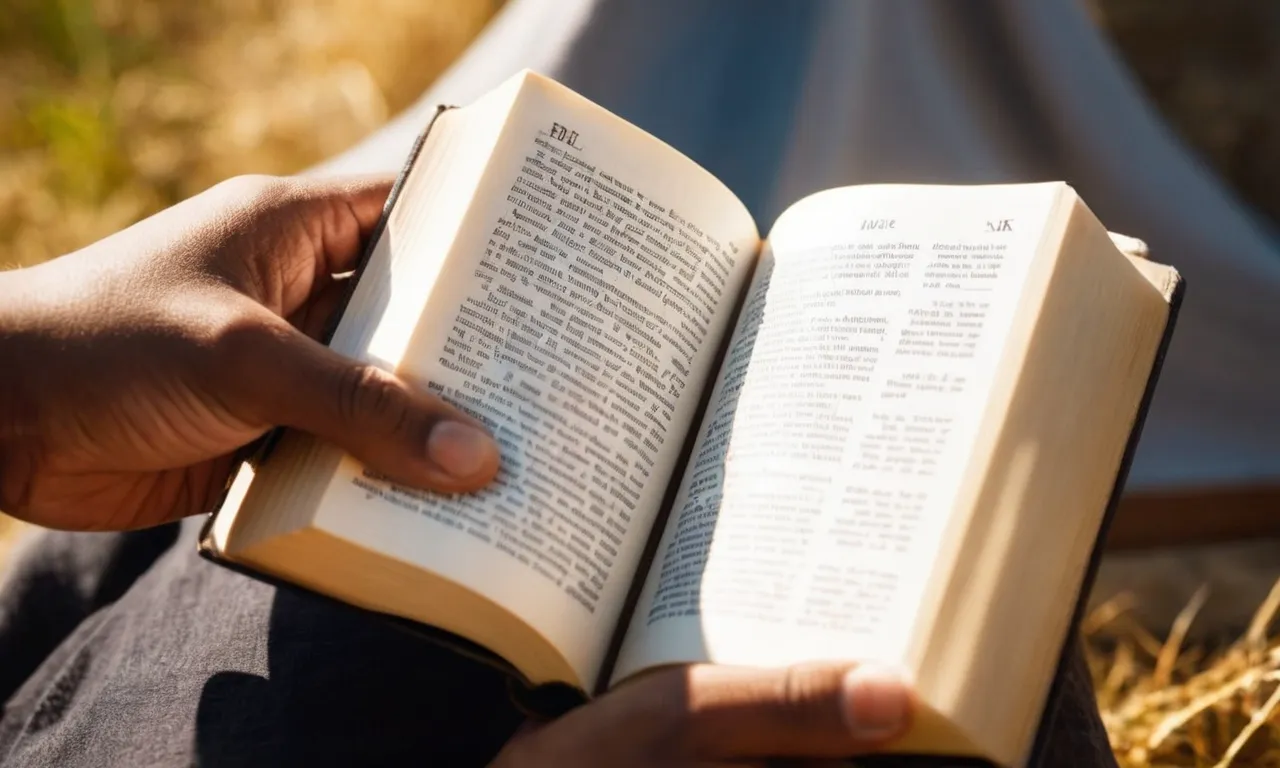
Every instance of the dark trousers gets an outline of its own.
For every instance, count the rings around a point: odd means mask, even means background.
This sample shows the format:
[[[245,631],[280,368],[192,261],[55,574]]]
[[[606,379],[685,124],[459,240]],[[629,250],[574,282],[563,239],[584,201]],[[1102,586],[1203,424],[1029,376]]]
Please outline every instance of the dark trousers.
[[[204,562],[194,554],[195,521],[129,534],[38,533],[20,549],[0,593],[0,766],[153,766],[484,765],[520,722],[499,675],[388,626],[306,596],[270,587]],[[1076,658],[1066,677],[1048,752],[1051,766],[1113,767],[1082,658]]]

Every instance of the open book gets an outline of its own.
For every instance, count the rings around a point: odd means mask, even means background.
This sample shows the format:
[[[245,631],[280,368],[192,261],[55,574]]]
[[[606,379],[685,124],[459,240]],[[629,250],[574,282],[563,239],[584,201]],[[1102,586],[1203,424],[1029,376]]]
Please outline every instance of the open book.
[[[240,471],[202,544],[214,558],[374,611],[436,627],[491,651],[528,684],[561,683],[594,695],[656,666],[687,662],[774,666],[814,659],[879,660],[913,670],[923,710],[902,751],[975,756],[1011,765],[1028,751],[1173,314],[1179,279],[1173,269],[1122,254],[1075,192],[1064,183],[966,187],[886,185],[829,189],[793,204],[762,238],[746,208],[723,184],[662,142],[548,79],[526,71],[466,108],[444,109],[421,141],[397,187],[330,344],[337,350],[393,371],[483,419],[500,442],[504,465],[496,484],[479,494],[449,497],[391,485],[333,447],[302,434],[284,432],[267,458]]]

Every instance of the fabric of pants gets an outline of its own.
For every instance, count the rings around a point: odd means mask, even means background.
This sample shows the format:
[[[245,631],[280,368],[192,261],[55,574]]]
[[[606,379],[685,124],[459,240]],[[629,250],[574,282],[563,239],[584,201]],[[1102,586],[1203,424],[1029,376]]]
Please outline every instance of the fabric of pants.
[[[0,593],[0,766],[279,766],[484,765],[520,722],[499,675],[391,626],[291,590],[280,590],[206,562],[195,553],[195,520],[184,524],[127,534],[38,533],[21,552]]]
[[[25,768],[97,766],[484,766],[521,722],[500,675],[401,630],[345,608],[292,590],[281,590],[206,562],[194,551],[198,521],[124,534],[37,533],[26,542],[0,589],[0,766]],[[1077,654],[1063,679],[1047,753],[1051,768],[1114,767],[1082,658]]]

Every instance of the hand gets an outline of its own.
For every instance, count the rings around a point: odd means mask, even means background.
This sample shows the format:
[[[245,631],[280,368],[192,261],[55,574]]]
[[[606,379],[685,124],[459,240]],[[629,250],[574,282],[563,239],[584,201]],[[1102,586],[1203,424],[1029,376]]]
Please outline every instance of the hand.
[[[31,269],[0,273],[0,509],[37,524],[61,529],[129,529],[207,511],[229,474],[234,452],[277,424],[297,428],[334,442],[379,472],[406,484],[448,492],[472,491],[493,479],[500,460],[495,446],[473,421],[435,397],[413,390],[389,373],[342,358],[316,341],[339,298],[390,190],[387,180],[334,181],[245,177],[227,182],[80,251]]]
[[[915,702],[902,679],[884,671],[829,664],[808,664],[785,669],[754,669],[708,665],[663,669],[638,678],[547,725],[525,729],[504,747],[490,768],[573,768],[580,766],[691,768],[765,766],[771,758],[794,758],[799,765],[841,764],[834,759],[868,752],[902,735],[908,728]]]

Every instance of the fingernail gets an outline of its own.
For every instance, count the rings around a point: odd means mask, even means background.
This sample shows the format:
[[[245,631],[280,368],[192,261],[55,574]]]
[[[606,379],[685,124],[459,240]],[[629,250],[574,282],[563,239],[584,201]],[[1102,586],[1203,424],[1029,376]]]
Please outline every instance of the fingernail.
[[[490,436],[476,427],[458,421],[441,421],[431,430],[427,443],[427,455],[430,460],[448,474],[457,479],[464,480],[472,478],[488,468],[495,459],[497,448]]]
[[[904,673],[885,667],[866,665],[851,670],[844,678],[845,714],[848,725],[855,738],[868,741],[877,741],[895,737],[905,730],[909,722],[911,704]]]

